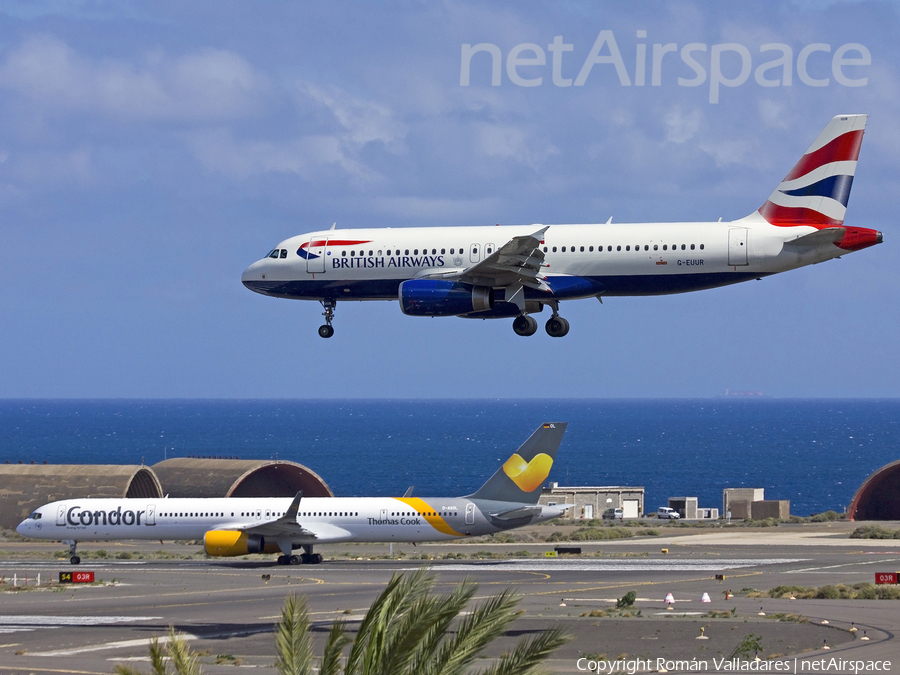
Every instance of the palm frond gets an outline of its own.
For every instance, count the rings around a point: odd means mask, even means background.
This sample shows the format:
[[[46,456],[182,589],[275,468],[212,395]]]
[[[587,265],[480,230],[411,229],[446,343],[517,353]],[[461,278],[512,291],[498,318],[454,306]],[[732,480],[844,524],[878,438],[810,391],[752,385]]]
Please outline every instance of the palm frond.
[[[425,675],[456,675],[466,672],[467,669],[489,643],[498,638],[517,617],[516,608],[520,599],[509,588],[486,599],[468,616],[460,623],[455,635],[443,643],[437,656],[431,664],[427,664],[421,671]]]
[[[312,648],[309,632],[309,616],[306,599],[291,593],[285,600],[281,619],[275,628],[276,658],[275,667],[281,675],[310,675],[312,668]]]
[[[454,588],[450,594],[440,597],[433,607],[427,621],[420,622],[423,628],[416,642],[410,650],[409,672],[421,675],[430,671],[440,662],[439,654],[442,644],[448,639],[448,632],[452,624],[469,603],[477,590],[477,585],[468,578]]]
[[[538,675],[543,672],[542,664],[556,649],[572,639],[571,635],[564,634],[560,628],[553,628],[518,643],[513,651],[505,655],[493,666],[484,671],[479,675]]]
[[[169,640],[167,644],[167,649],[168,655],[172,662],[176,675],[201,675],[200,665],[197,655],[192,652],[183,636],[176,633],[174,627],[170,625],[169,632]]]
[[[167,675],[167,671],[165,661],[165,649],[160,644],[159,637],[155,637],[150,640],[149,648],[152,671],[153,675]]]
[[[134,667],[122,664],[117,664],[114,669],[115,675],[143,675],[143,673]]]
[[[346,622],[341,620],[336,620],[333,624],[328,636],[323,652],[320,667],[319,675],[339,675],[341,666],[341,657],[344,646],[350,642],[349,638],[345,635],[346,626]]]
[[[368,611],[354,640],[345,670],[346,675],[377,675],[381,672],[379,668],[385,656],[385,647],[388,640],[388,634],[397,619],[406,614],[418,598],[429,595],[435,581],[425,567],[410,575],[395,574]]]

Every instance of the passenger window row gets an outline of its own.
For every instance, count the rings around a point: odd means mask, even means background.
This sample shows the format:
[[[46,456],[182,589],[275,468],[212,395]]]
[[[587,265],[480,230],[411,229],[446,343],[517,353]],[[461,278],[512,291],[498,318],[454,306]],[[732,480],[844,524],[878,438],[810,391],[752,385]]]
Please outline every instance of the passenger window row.
[[[401,249],[397,249],[377,250],[377,252],[373,250],[368,250],[368,254],[364,249],[357,252],[353,250],[348,251],[344,249],[341,253],[341,257],[369,256],[378,255],[376,256],[389,255],[419,255],[420,249],[404,249],[401,254]],[[430,251],[430,255],[437,255],[439,250],[433,247]],[[421,252],[424,256],[429,254],[429,249],[423,248]],[[440,248],[440,254],[443,255],[447,253],[446,248]],[[448,252],[452,255],[456,252],[456,248],[450,248]],[[459,248],[459,253],[463,253],[463,249]]]
[[[682,243],[679,250],[695,250],[698,246],[694,244],[687,245]],[[560,252],[576,252],[576,246],[562,246]],[[549,247],[544,245],[543,252],[557,252],[558,246]],[[660,250],[660,244],[653,244],[651,250],[656,251]],[[670,250],[675,251],[679,249],[679,244],[672,244]],[[669,250],[669,244],[662,244],[661,250],[665,251]],[[613,252],[613,245],[606,245],[606,252]],[[642,245],[635,245],[633,248],[637,252],[642,250]],[[631,245],[624,245],[625,252],[633,250]],[[651,251],[650,245],[646,244],[643,247],[643,251]],[[615,245],[615,251],[622,251],[623,245]],[[594,252],[595,246],[587,246],[587,252]],[[605,246],[601,245],[597,247],[597,252],[603,252]],[[579,252],[585,252],[586,246],[578,247]],[[699,243],[699,250],[705,250],[705,245]]]

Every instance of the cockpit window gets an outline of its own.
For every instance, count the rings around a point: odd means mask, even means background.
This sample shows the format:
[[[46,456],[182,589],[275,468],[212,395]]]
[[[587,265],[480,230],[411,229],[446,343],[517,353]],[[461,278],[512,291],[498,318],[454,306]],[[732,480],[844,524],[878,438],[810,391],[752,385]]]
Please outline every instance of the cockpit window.
[[[31,519],[37,520],[41,519],[42,515],[39,511],[34,511],[30,516]]]
[[[277,258],[279,254],[279,249],[273,249],[267,256],[267,257],[272,258]]]
[[[287,257],[287,250],[285,249],[281,249],[280,252],[280,258],[284,259],[285,258]]]

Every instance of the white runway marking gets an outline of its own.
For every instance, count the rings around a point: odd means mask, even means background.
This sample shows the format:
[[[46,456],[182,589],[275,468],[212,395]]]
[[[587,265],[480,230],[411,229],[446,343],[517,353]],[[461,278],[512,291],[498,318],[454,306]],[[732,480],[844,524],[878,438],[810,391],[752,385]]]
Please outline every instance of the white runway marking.
[[[538,559],[496,562],[490,561],[473,562],[466,564],[441,564],[434,567],[434,571],[470,571],[473,566],[478,566],[480,571],[490,571],[507,572],[514,571],[535,572],[589,571],[598,572],[637,571],[660,572],[684,571],[689,572],[713,572],[728,569],[736,569],[770,565],[804,562],[809,559],[780,558],[738,559],[697,560],[616,560],[588,559],[580,560]],[[395,571],[410,571],[419,568],[399,567]]]
[[[73,626],[114,625],[124,623],[157,620],[162,620],[163,617],[140,617],[118,616],[65,616],[43,615],[2,615],[0,619],[0,627],[17,626],[42,627]]]
[[[885,560],[881,560],[861,561],[824,566],[813,567],[793,570],[790,570],[789,573],[802,573],[819,572],[825,570],[832,570],[843,567],[855,567],[861,565],[870,565],[874,564],[881,565],[896,564],[899,559],[889,559]]]
[[[45,652],[30,652],[30,656],[43,656],[50,657],[69,656],[83,653],[130,647],[148,647],[152,638],[137,639],[112,642],[102,644],[70,649]],[[180,637],[187,641],[192,640],[196,640],[198,637],[190,634],[181,634]],[[158,636],[159,644],[165,644],[171,640],[168,636]]]

